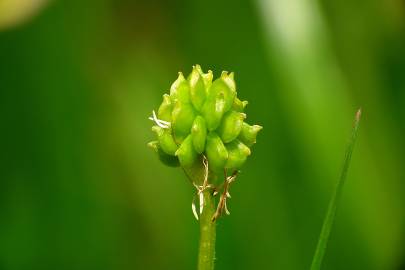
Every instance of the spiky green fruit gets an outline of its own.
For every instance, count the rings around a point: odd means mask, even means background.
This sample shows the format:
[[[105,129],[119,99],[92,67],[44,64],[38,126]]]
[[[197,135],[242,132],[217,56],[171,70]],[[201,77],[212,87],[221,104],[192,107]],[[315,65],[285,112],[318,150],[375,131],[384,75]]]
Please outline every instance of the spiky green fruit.
[[[193,164],[202,160],[202,154],[207,158],[209,167],[212,172],[220,172],[226,169],[239,170],[251,152],[250,148],[256,141],[257,134],[263,127],[256,125],[251,126],[244,122],[246,118],[244,111],[248,102],[240,100],[237,96],[236,86],[233,73],[223,72],[219,78],[213,81],[213,75],[211,71],[204,73],[199,65],[195,65],[187,79],[180,73],[170,89],[170,94],[163,95],[163,101],[158,110],[157,117],[152,118],[156,124],[153,128],[157,135],[158,140],[148,144],[158,153],[160,158],[164,163],[172,166],[178,164],[185,168],[190,168]]]

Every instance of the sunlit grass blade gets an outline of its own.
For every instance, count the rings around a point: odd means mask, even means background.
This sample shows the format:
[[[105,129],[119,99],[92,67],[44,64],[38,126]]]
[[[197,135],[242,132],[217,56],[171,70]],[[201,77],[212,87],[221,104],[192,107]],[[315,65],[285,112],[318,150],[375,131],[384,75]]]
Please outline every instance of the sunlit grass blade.
[[[344,161],[341,173],[339,180],[332,195],[322,228],[319,238],[316,250],[312,261],[311,270],[319,270],[323,259],[328,242],[331,230],[333,226],[336,214],[337,206],[339,202],[340,198],[342,194],[344,183],[345,183],[354,145],[356,140],[358,130],[361,114],[361,109],[359,109],[356,114],[350,139],[347,145],[345,154]]]

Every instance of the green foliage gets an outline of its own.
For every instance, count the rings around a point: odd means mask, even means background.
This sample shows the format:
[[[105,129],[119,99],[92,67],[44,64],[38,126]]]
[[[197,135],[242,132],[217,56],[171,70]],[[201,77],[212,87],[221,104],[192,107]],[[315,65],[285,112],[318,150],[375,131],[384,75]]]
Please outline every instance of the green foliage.
[[[342,195],[344,184],[345,184],[349,167],[353,150],[357,136],[358,129],[361,115],[361,109],[359,109],[356,114],[354,122],[351,136],[346,148],[344,160],[342,169],[340,177],[338,182],[333,192],[325,218],[319,238],[316,250],[312,261],[311,270],[320,270],[322,261],[325,254],[326,249],[330,235],[334,222],[339,201]]]

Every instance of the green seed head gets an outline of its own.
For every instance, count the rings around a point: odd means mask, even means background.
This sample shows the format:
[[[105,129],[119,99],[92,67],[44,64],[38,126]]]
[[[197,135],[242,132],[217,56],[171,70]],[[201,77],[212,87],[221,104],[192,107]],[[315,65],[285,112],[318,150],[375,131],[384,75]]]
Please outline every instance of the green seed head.
[[[200,162],[203,155],[207,158],[210,170],[215,173],[223,171],[224,169],[237,170],[244,164],[247,158],[251,153],[250,147],[256,142],[256,136],[263,127],[256,125],[252,126],[244,122],[246,118],[244,111],[248,101],[241,101],[237,96],[236,87],[233,73],[222,72],[221,76],[214,81],[212,72],[203,73],[200,66],[196,65],[186,80],[181,71],[170,89],[170,94],[163,95],[163,101],[158,110],[157,116],[154,112],[152,119],[156,124],[152,129],[157,135],[157,140],[147,144],[156,152],[163,163],[170,166],[181,166],[189,169],[195,162]]]

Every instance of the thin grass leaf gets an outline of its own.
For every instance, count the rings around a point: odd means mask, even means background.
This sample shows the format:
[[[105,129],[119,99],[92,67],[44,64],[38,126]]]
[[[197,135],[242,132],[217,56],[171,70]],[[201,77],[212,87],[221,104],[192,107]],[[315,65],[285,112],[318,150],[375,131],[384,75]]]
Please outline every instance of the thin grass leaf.
[[[345,183],[354,145],[356,140],[358,130],[361,114],[361,109],[359,109],[356,114],[354,122],[351,136],[346,148],[345,156],[343,165],[340,177],[338,182],[332,195],[319,238],[316,250],[312,261],[311,270],[319,270],[324,256],[330,235],[334,222],[336,214],[337,207],[342,194],[344,183]]]

